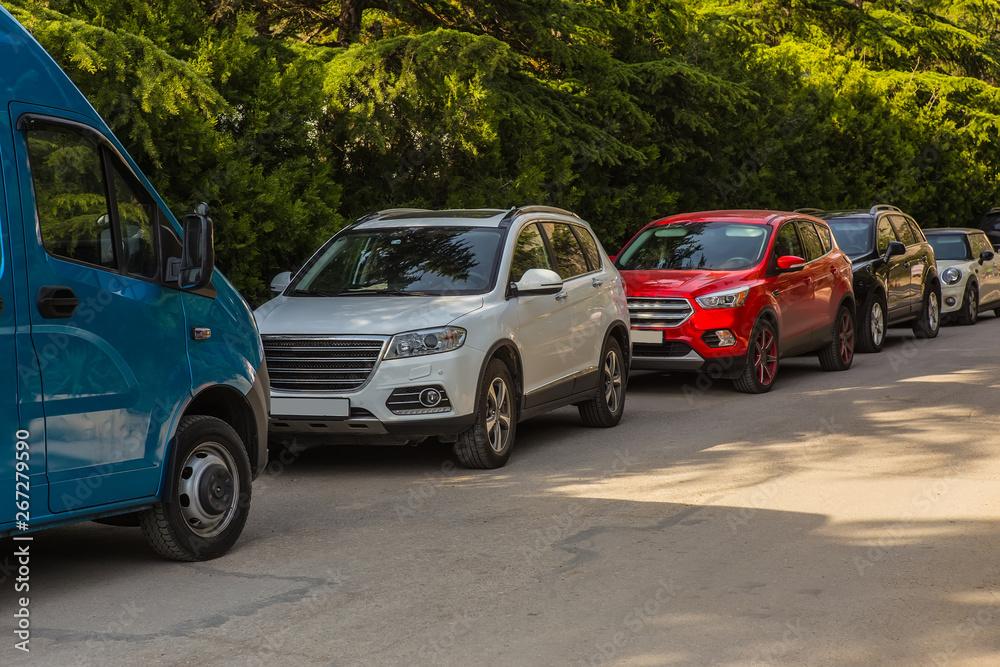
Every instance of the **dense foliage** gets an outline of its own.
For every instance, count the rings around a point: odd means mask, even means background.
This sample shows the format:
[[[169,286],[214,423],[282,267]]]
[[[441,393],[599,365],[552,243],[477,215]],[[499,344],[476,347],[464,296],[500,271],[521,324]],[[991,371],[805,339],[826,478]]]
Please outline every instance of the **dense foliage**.
[[[508,207],[515,204],[548,203],[574,209],[593,224],[611,252],[644,222],[673,212],[723,207],[850,208],[884,202],[901,206],[926,226],[974,224],[985,209],[1000,202],[997,152],[1000,147],[1000,8],[990,0],[508,0],[151,0],[14,0],[7,5],[71,75],[132,151],[177,213],[204,199],[213,205],[219,265],[251,299],[261,299],[271,275],[298,265],[320,241],[355,217],[387,207]]]

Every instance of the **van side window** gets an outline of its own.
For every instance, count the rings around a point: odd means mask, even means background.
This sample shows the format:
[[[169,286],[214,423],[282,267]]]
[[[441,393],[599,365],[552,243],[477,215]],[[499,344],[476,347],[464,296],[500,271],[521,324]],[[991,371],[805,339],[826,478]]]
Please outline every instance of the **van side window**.
[[[26,139],[43,246],[50,255],[107,269],[150,280],[156,280],[160,274],[157,246],[162,222],[154,201],[119,158],[87,131],[73,126],[37,121],[26,128]]]
[[[122,252],[125,270],[128,274],[151,279],[156,278],[158,272],[156,251],[154,243],[155,228],[153,223],[155,218],[155,208],[149,196],[140,188],[131,186],[122,166],[115,164],[113,170],[114,191],[122,239]]]
[[[27,141],[42,242],[47,252],[54,256],[117,270],[117,260],[110,213],[107,200],[99,145],[90,138],[69,128],[46,127],[27,131]]]

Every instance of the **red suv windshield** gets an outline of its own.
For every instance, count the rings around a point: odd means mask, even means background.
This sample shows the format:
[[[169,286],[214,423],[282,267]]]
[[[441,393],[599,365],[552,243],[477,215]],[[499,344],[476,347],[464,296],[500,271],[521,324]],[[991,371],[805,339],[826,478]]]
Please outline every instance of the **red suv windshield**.
[[[736,271],[751,268],[760,262],[766,250],[771,227],[764,225],[727,222],[688,222],[653,226],[645,230],[624,249],[615,262],[621,270],[695,270]]]

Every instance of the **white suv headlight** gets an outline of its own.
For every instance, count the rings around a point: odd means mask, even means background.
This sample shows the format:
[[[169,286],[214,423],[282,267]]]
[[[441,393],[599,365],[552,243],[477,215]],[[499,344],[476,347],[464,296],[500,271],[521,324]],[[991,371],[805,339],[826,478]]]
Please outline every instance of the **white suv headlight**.
[[[696,301],[704,308],[708,309],[731,308],[740,306],[746,300],[750,287],[742,287],[713,293],[707,295],[696,297]]]
[[[943,271],[941,276],[943,281],[947,284],[952,285],[958,283],[962,277],[962,271],[956,267],[949,267]]]
[[[457,349],[463,345],[467,334],[465,329],[458,327],[442,327],[440,328],[426,329],[398,334],[391,339],[385,358],[389,359],[418,356],[439,353]]]

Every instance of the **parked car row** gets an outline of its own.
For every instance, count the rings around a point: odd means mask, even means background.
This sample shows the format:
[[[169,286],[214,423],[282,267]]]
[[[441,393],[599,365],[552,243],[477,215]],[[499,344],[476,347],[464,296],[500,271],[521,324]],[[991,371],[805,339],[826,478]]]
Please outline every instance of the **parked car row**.
[[[495,469],[510,458],[519,420],[572,404],[587,427],[614,427],[623,418],[630,368],[707,373],[751,394],[772,389],[782,357],[815,353],[823,370],[850,369],[856,350],[879,351],[888,325],[911,325],[917,336],[934,337],[943,314],[971,325],[986,308],[1000,313],[1000,272],[985,232],[973,229],[922,231],[911,218],[890,205],[863,211],[719,211],[673,216],[645,225],[612,261],[588,224],[569,211],[548,207],[438,211],[399,209],[372,214],[336,234],[294,275],[282,274],[271,285],[280,294],[254,312],[214,266],[212,224],[205,206],[179,223],[98,114],[29,33],[0,6],[0,97],[0,196],[0,337],[0,368],[9,388],[0,393],[0,421],[11,439],[0,463],[0,486],[13,501],[0,510],[0,537],[89,519],[140,527],[155,550],[171,559],[198,560],[221,556],[236,542],[248,515],[252,481],[266,466],[269,444],[417,442],[432,436],[450,444],[464,466]]]
[[[888,326],[908,326],[923,339],[937,336],[943,312],[970,323],[984,308],[1000,308],[1000,276],[984,233],[974,230],[937,230],[926,235],[911,217],[891,205],[878,205],[863,211],[714,211],[676,215],[646,224],[611,261],[587,224],[571,212],[549,207],[437,211],[398,209],[372,214],[334,236],[295,274],[280,274],[271,285],[279,295],[256,311],[271,380],[272,402],[270,437],[272,444],[419,442],[431,436],[452,444],[458,460],[467,467],[494,468],[508,461],[518,421],[564,405],[576,405],[586,426],[612,427],[621,420],[629,369],[694,372],[731,380],[738,391],[758,394],[772,389],[781,358],[814,353],[824,371],[850,369],[856,351],[879,352]]]

